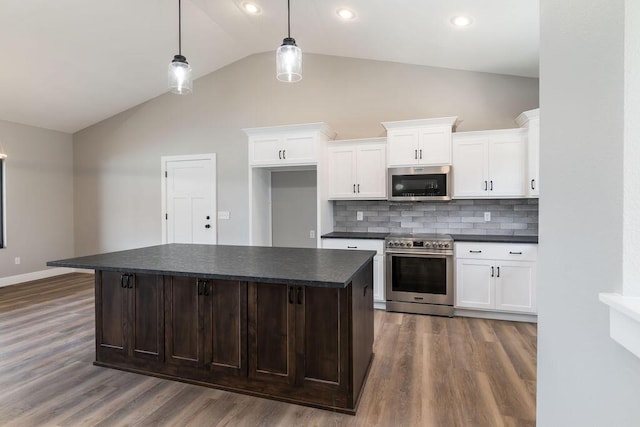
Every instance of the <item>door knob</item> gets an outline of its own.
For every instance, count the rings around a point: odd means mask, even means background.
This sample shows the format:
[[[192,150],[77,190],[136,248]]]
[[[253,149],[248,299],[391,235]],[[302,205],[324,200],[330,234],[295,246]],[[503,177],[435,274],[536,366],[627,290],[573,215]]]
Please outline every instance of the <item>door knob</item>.
[[[208,229],[212,227],[211,226],[210,224],[206,224],[205,227],[206,228]]]

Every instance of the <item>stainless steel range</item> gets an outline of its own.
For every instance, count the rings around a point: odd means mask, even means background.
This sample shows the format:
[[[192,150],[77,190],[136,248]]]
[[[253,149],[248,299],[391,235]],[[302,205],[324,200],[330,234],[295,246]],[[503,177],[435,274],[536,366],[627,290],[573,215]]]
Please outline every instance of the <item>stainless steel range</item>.
[[[446,316],[453,316],[454,311],[453,306],[454,297],[453,292],[453,240],[450,235],[436,234],[415,234],[411,235],[392,235],[386,238],[386,309],[389,311]]]

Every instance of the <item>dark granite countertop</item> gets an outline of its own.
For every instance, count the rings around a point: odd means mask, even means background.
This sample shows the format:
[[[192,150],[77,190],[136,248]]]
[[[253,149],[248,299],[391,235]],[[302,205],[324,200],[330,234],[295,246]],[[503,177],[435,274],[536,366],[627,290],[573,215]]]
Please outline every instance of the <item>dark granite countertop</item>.
[[[502,243],[538,243],[538,236],[512,236],[490,235],[474,235],[452,234],[452,238],[456,241],[463,242],[479,242]]]
[[[320,236],[323,238],[330,238],[353,239],[377,239],[384,240],[390,233],[378,232],[333,232]]]
[[[210,245],[180,244],[170,244],[47,262],[48,266],[169,275],[174,275],[227,280],[256,281],[274,283],[298,283],[304,285],[345,288],[355,275],[376,255],[376,251],[356,251],[321,249]]]

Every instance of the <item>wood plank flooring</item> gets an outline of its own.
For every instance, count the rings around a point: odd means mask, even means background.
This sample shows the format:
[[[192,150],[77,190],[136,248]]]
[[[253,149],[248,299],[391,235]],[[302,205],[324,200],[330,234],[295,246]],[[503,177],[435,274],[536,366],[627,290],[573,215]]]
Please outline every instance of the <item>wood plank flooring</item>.
[[[118,426],[122,425],[161,426],[483,426],[535,426],[536,355],[537,325],[521,323],[462,318],[446,318],[390,313],[375,311],[375,357],[357,415],[352,416],[232,393],[93,366],[94,352],[94,317],[93,276],[85,274],[72,274],[8,287],[0,288],[0,426]]]

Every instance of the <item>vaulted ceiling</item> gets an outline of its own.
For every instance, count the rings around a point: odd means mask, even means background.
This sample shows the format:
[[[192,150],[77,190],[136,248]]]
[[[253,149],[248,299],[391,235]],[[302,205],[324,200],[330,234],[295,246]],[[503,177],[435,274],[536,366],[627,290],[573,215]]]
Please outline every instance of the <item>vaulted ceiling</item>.
[[[1,0],[0,5],[0,47],[4,63],[0,70],[0,119],[68,132],[74,132],[161,94],[167,91],[167,66],[177,49],[178,0]],[[304,52],[532,77],[538,76],[539,0],[291,0],[291,33]],[[183,52],[192,66],[196,77],[202,76],[251,54],[275,50],[286,35],[286,0],[254,0],[261,13],[252,16],[243,10],[244,0],[182,0]],[[474,19],[469,28],[459,29],[452,27],[451,18],[461,13]],[[354,20],[346,22],[339,19],[335,11],[345,6],[357,13]]]

